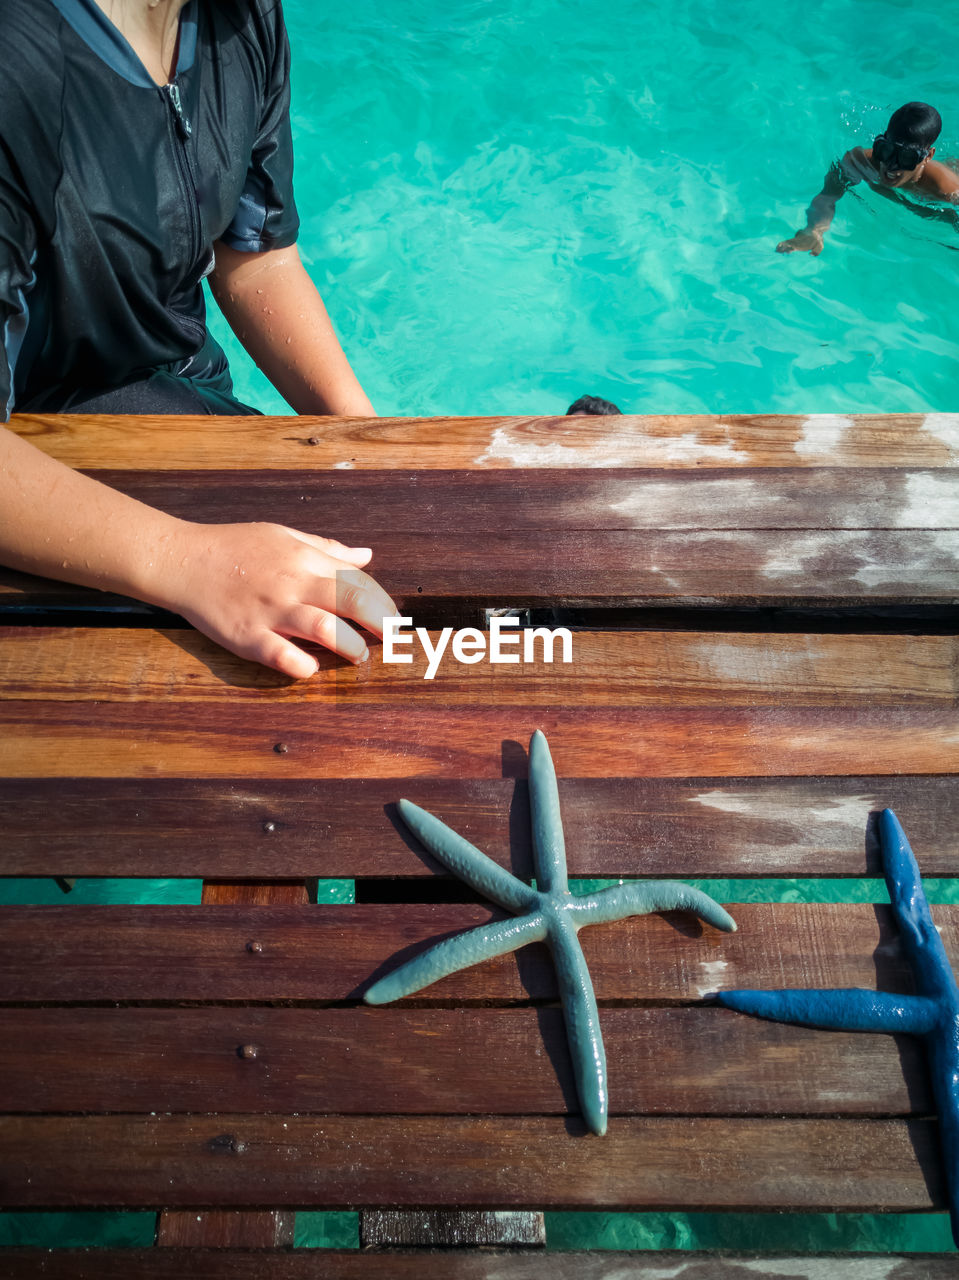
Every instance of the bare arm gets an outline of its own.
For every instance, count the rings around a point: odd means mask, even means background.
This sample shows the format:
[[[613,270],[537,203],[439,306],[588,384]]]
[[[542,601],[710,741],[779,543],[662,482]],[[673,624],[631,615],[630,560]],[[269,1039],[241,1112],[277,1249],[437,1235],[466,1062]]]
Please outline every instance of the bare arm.
[[[392,600],[361,569],[372,553],[277,525],[263,523],[212,525],[179,520],[145,505],[59,463],[7,429],[0,426],[0,562],[23,571],[126,594],[182,614],[201,631],[231,651],[299,678],[315,674],[317,662],[290,639],[310,639],[356,662],[368,653],[363,637],[342,619],[349,618],[381,636],[383,617],[396,612]]]
[[[824,243],[824,234],[832,223],[836,205],[849,185],[858,179],[848,177],[848,167],[856,152],[849,152],[840,164],[834,164],[827,174],[820,192],[813,198],[806,212],[806,226],[792,237],[777,244],[777,253],[788,253],[799,251],[809,252],[814,257],[821,253]]]
[[[210,282],[214,297],[243,346],[296,413],[371,417],[376,415],[340,345],[321,298],[302,263],[295,246],[256,253],[240,252],[219,241],[216,246],[216,263]]]

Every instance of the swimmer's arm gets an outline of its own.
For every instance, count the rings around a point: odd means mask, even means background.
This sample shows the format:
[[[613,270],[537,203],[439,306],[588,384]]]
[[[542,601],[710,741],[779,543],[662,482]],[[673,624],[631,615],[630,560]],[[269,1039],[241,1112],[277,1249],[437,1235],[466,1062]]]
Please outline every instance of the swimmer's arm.
[[[356,662],[368,652],[365,639],[342,619],[347,618],[381,636],[383,618],[396,612],[391,599],[361,569],[372,553],[273,524],[200,524],[167,515],[65,466],[7,428],[0,426],[0,564],[26,572],[130,596],[181,614],[199,630],[234,653],[299,678],[315,674],[318,661],[292,641],[299,637],[314,641]]]
[[[216,264],[209,280],[214,297],[243,346],[296,413],[372,417],[376,414],[345,356],[321,298],[294,247],[256,252],[240,252],[219,241],[215,246]]]
[[[857,148],[852,152],[848,152],[840,163],[832,166],[826,176],[821,190],[812,200],[806,212],[806,226],[792,237],[777,244],[777,252],[782,253],[805,251],[817,257],[824,247],[824,235],[832,223],[837,203],[849,186],[859,181],[861,177],[855,176],[862,148]]]

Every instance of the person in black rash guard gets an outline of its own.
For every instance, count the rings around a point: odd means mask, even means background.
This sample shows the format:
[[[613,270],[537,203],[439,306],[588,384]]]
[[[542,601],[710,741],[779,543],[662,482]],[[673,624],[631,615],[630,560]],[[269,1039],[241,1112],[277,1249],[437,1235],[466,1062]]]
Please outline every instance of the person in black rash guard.
[[[225,355],[206,330],[203,278],[239,339],[297,413],[375,416],[297,252],[289,110],[289,47],[279,0],[0,0],[6,70],[0,80],[0,408],[5,422],[13,412],[256,414],[235,398]],[[367,656],[367,645],[346,617],[381,635],[383,616],[396,612],[391,600],[361,569],[372,553],[272,524],[206,525],[173,519],[67,469],[0,426],[0,562],[15,568],[130,594],[179,612],[227,648],[298,677],[315,673],[317,662],[293,642],[297,636],[316,641],[357,662]]]

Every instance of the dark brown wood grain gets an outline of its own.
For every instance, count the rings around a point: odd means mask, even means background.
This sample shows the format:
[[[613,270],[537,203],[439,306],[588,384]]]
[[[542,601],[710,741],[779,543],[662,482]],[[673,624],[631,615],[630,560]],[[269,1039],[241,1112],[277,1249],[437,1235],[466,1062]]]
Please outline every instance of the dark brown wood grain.
[[[343,706],[397,703],[415,698],[419,705],[541,705],[561,698],[566,706],[761,706],[898,705],[917,702],[953,704],[959,697],[959,640],[956,636],[757,634],[714,633],[702,631],[567,631],[567,652],[560,642],[545,639],[549,628],[511,632],[508,652],[516,661],[463,664],[449,650],[431,678],[422,641],[408,629],[404,651],[410,663],[386,662],[382,645],[372,642],[369,660],[355,667],[325,650],[318,651],[319,673],[308,681],[293,681],[258,664],[235,657],[196,631],[65,627],[7,627],[0,630],[0,699],[37,701],[180,702],[194,705],[247,702],[281,707],[319,702]],[[434,631],[429,636],[431,645],[449,642]],[[527,634],[531,660],[521,660]]]
[[[140,1280],[231,1280],[245,1275],[264,1280],[414,1280],[588,1280],[754,1280],[862,1280],[866,1274],[888,1280],[955,1280],[955,1256],[939,1254],[891,1255],[780,1255],[737,1253],[622,1251],[575,1252],[429,1251],[361,1252],[306,1249],[272,1255],[261,1250],[95,1250],[4,1250],[4,1274],[10,1280],[128,1280],[133,1276]]]
[[[557,702],[539,707],[329,706],[320,715],[316,707],[221,704],[215,714],[185,718],[181,705],[156,702],[109,704],[27,701],[0,704],[0,773],[8,777],[158,777],[246,779],[376,777],[488,778],[526,774],[525,748],[534,729],[545,731],[561,775],[587,777],[773,776],[954,773],[959,745],[959,723],[951,702],[884,706],[677,708],[567,708]]]
[[[0,875],[60,875],[66,867],[77,876],[263,877],[430,878],[447,874],[404,829],[395,811],[402,796],[433,812],[492,857],[524,878],[533,875],[526,778],[258,779],[77,778],[0,779]],[[875,812],[892,807],[903,822],[926,876],[959,874],[959,790],[954,776],[615,778],[564,777],[565,759],[557,752],[560,796],[570,872],[573,876],[880,876]],[[525,750],[519,743],[504,762],[518,769]]]
[[[0,999],[4,1003],[333,1001],[355,1000],[372,980],[446,936],[491,920],[495,909],[475,904],[402,904],[311,907],[49,906],[0,908]],[[889,906],[858,904],[732,904],[739,932],[724,934],[681,913],[656,914],[584,929],[580,936],[600,1001],[687,1001],[700,999],[722,987],[857,986],[909,992],[913,985]],[[555,974],[546,949],[538,944],[443,979],[424,992],[421,999],[455,1004],[556,999]],[[959,961],[959,906],[932,907],[949,956]]]
[[[225,459],[233,468],[314,469],[476,468],[480,469],[656,467],[660,468],[816,466],[918,466],[951,467],[959,464],[956,414],[767,415],[624,415],[614,418],[566,416],[348,419],[332,417],[226,417],[70,415],[14,415],[9,426],[67,465],[84,468],[223,468]]]
[[[956,568],[959,555],[959,532],[952,530],[778,530],[669,532],[652,530],[524,530],[511,532],[508,523],[500,531],[454,534],[392,533],[373,539],[374,558],[369,569],[402,609],[415,618],[418,607],[454,606],[457,611],[503,606],[637,607],[768,606],[809,607],[948,605],[959,603]],[[83,609],[121,603],[120,598],[0,569],[0,603],[15,607]],[[331,534],[321,520],[299,520],[299,527]],[[342,531],[354,544],[363,534],[358,528]],[[244,518],[238,507],[232,518]]]
[[[269,520],[344,540],[349,545],[368,545],[363,540],[414,532],[441,536],[513,531],[705,530],[949,529],[959,528],[959,469],[937,470],[876,468],[785,468],[748,472],[695,468],[661,471],[620,467],[605,470],[441,471],[384,470],[380,471],[205,471],[159,472],[98,470],[92,473],[99,481],[180,518],[222,523],[238,519]]]
[[[10,1113],[184,1113],[394,1115],[579,1115],[579,1109],[561,1009],[397,1009],[0,1009],[0,1074],[4,1082],[4,1111]],[[609,1068],[609,1115],[906,1115],[934,1110],[925,1078],[921,1047],[915,1038],[828,1032],[777,1024],[715,1008],[605,1009],[600,1016]]]
[[[944,1206],[943,1184],[935,1123],[923,1120],[692,1118],[621,1118],[602,1139],[587,1135],[576,1118],[446,1117],[238,1116],[223,1113],[213,1116],[0,1117],[0,1199],[8,1207],[308,1207],[395,1206],[512,1208],[697,1209],[789,1209],[799,1211],[927,1210]]]
[[[291,1212],[207,1210],[199,1212],[169,1212],[158,1215],[156,1243],[160,1248],[196,1248],[207,1247],[238,1249],[242,1248],[268,1250],[293,1247],[295,1234],[295,1215]]]
[[[271,1209],[260,1211],[214,1210],[203,1215],[189,1211],[164,1210],[157,1215],[156,1243],[160,1246],[174,1245],[213,1246],[255,1245],[270,1249],[293,1246],[295,1234],[295,1215],[288,1211]],[[248,885],[217,881],[203,883],[202,902],[205,909],[208,905],[252,905],[265,906],[302,905],[308,900],[305,883],[269,881]],[[247,1059],[251,1051],[249,1046],[241,1046],[240,1051]]]

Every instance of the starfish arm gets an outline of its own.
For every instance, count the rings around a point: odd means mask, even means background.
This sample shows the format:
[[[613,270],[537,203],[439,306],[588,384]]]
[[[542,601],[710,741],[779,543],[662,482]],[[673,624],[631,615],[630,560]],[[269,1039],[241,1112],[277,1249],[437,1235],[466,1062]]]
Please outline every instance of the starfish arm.
[[[538,904],[539,896],[536,891],[504,869],[437,818],[408,800],[402,799],[398,802],[398,810],[404,822],[426,849],[460,878],[486,897],[514,913],[528,911]]]
[[[959,1247],[959,1005],[954,1003],[935,1032],[926,1039],[933,1090],[937,1108],[941,1148],[945,1167],[947,1191],[954,1243]]]
[[[371,985],[364,995],[366,1003],[376,1005],[388,1003],[418,991],[452,973],[515,950],[527,944],[545,939],[548,931],[542,913],[535,912],[519,918],[493,922],[442,941]]]
[[[578,925],[611,921],[655,911],[676,910],[690,911],[721,930],[735,932],[737,927],[731,916],[708,895],[690,885],[668,881],[639,881],[630,882],[574,899],[572,909]]]
[[[916,860],[904,832],[893,811],[887,808],[880,814],[880,838],[884,871],[892,905],[902,933],[904,947],[915,968],[922,992],[955,995],[957,988],[950,964],[938,932],[933,922]]]
[[[545,735],[538,729],[532,735],[529,751],[529,785],[534,863],[537,886],[542,892],[565,892],[568,887],[566,853],[555,770]]]
[[[749,990],[719,991],[717,1001],[726,1007],[772,1020],[831,1030],[926,1034],[936,1025],[938,1014],[935,1002],[923,996],[906,996],[860,989],[800,989],[775,991]]]
[[[606,1133],[608,1106],[606,1056],[600,1028],[598,1008],[590,975],[574,926],[563,921],[556,921],[549,931],[548,938],[557,971],[560,995],[580,1105],[587,1126],[597,1135]]]

